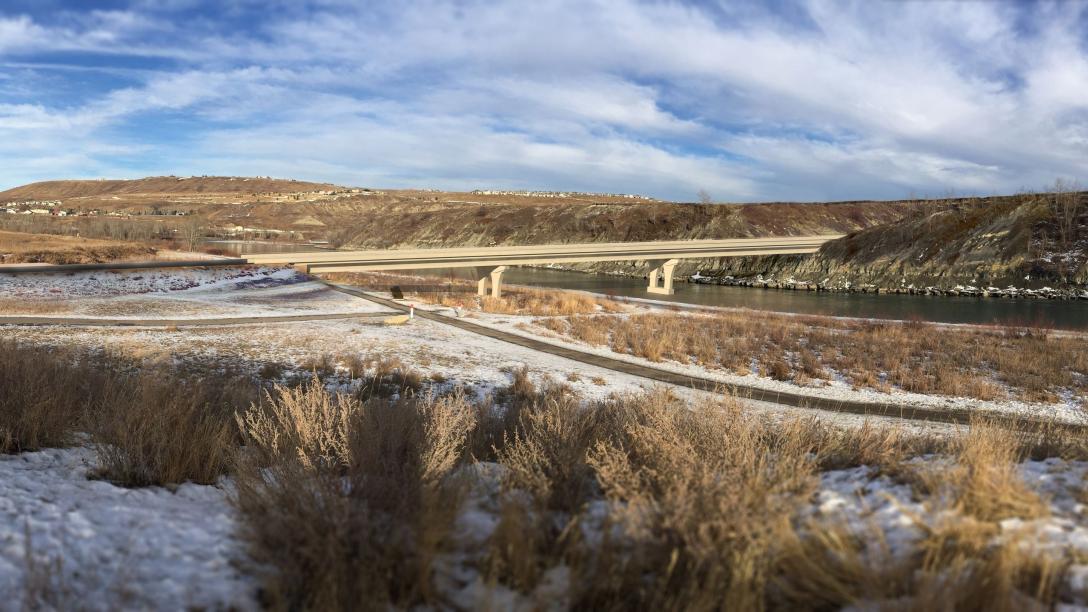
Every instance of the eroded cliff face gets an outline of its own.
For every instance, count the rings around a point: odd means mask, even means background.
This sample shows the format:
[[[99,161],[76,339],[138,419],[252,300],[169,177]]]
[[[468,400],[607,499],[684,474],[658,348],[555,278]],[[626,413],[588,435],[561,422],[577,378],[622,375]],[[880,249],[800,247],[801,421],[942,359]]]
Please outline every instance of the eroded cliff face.
[[[959,201],[942,208],[922,209],[900,221],[858,231],[826,245],[814,256],[728,259],[715,268],[701,271],[729,282],[766,281],[776,285],[789,284],[837,289],[871,286],[885,289],[979,287],[1029,287],[1082,285],[1088,282],[1087,242],[1081,229],[1085,207],[1081,205],[1065,236],[1059,227],[1060,221],[1052,194]]]

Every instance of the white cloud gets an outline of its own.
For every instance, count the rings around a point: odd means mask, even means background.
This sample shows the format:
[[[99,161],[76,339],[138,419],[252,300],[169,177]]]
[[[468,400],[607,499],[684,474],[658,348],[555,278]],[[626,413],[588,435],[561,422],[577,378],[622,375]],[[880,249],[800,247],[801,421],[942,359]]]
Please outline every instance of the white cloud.
[[[20,16],[7,18],[0,15],[0,53],[11,50],[23,48],[33,44],[37,40],[45,36],[45,30],[33,22],[26,16]]]
[[[238,1],[221,10],[257,15],[253,31],[223,30],[210,19],[174,26],[170,10],[193,8],[188,0],[178,5],[80,14],[49,24],[0,13],[0,56],[37,50],[80,49],[109,54],[170,59],[138,83],[61,105],[21,101],[0,105],[0,137],[25,142],[27,150],[45,150],[65,130],[87,158],[68,168],[115,167],[102,151],[146,145],[151,165],[178,172],[220,172],[208,162],[265,175],[278,166],[309,178],[394,185],[509,186],[637,191],[685,199],[702,187],[725,199],[898,197],[910,192],[1008,192],[1081,172],[1088,149],[1088,56],[1082,30],[1088,5],[1061,2],[1024,8],[1004,3],[925,2],[840,4],[813,0],[798,5],[787,21],[764,9],[727,7],[722,12],[679,4],[626,1],[345,3],[331,2],[254,13],[256,4]],[[165,140],[139,141],[139,123],[158,113],[180,114],[201,125],[180,148]],[[4,167],[0,181],[21,180],[17,172]]]

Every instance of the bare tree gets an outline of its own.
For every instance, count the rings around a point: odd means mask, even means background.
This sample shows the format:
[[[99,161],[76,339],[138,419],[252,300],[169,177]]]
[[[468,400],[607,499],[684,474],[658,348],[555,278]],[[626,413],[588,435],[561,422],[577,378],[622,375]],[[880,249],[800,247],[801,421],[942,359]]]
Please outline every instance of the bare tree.
[[[204,229],[198,216],[192,213],[181,226],[179,229],[179,233],[182,239],[187,246],[190,252],[194,251],[197,244],[204,233]]]
[[[1076,181],[1068,182],[1062,179],[1056,179],[1053,188],[1053,208],[1059,231],[1059,235],[1063,249],[1069,249],[1076,237],[1081,205],[1081,197],[1079,185]]]
[[[701,204],[710,204],[714,202],[709,192],[704,189],[700,189],[697,193],[697,198]]]

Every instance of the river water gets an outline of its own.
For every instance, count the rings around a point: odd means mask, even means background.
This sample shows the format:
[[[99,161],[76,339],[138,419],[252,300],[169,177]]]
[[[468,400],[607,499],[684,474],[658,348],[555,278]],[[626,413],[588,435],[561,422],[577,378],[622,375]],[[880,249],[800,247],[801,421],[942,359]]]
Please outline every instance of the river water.
[[[643,298],[711,306],[734,307],[793,313],[885,319],[918,320],[952,323],[1023,325],[1088,331],[1088,301],[895,295],[855,294],[765,289],[684,283],[675,283],[676,294],[671,296],[648,294],[644,279],[533,268],[511,267],[503,275],[503,283],[553,288],[581,290],[616,296]],[[235,253],[286,252],[316,250],[314,246],[266,243],[215,242],[215,245]],[[408,271],[404,273],[441,277],[474,278],[472,269],[447,269],[431,271]]]
[[[322,250],[330,250],[323,247],[314,245],[290,243],[283,243],[260,241],[224,240],[205,240],[204,244],[221,249],[227,254],[237,256],[249,254],[276,253],[302,252]]]

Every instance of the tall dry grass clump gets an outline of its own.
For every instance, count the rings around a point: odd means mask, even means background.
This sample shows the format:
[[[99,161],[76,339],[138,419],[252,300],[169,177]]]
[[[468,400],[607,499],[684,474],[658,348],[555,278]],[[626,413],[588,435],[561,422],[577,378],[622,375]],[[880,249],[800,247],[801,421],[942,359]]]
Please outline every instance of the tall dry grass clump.
[[[243,521],[242,530],[255,560],[275,570],[266,579],[267,605],[276,608],[338,610],[406,607],[434,599],[429,570],[454,518],[459,489],[451,475],[464,456],[475,413],[463,396],[421,396],[393,401],[374,397],[365,402],[351,396],[331,394],[316,382],[295,390],[279,388],[239,416],[246,444],[246,456],[238,469],[236,502]]]
[[[485,312],[516,315],[547,316],[564,316],[602,312],[609,313],[616,313],[625,311],[624,305],[614,301],[580,293],[557,290],[547,290],[518,288],[505,291],[501,298],[484,297],[480,304],[480,309]],[[463,305],[455,297],[443,298],[442,303],[446,305]],[[457,302],[446,304],[447,301]]]
[[[409,366],[397,357],[383,357],[366,359],[362,368],[352,370],[352,376],[359,381],[355,394],[359,399],[364,401],[372,397],[387,398],[396,396],[403,397],[414,395],[422,391],[424,387],[423,378],[419,371]]]
[[[921,445],[910,441],[911,451],[904,453],[903,443],[892,444],[900,456],[890,465],[898,479],[912,484],[927,513],[912,518],[919,533],[918,539],[895,553],[885,538],[884,527],[876,523],[856,524],[809,520],[791,532],[784,532],[776,562],[776,577],[768,599],[776,607],[795,608],[861,606],[883,606],[885,602],[897,602],[905,609],[1002,610],[1045,609],[1060,601],[1062,578],[1071,561],[1064,553],[1035,548],[1031,533],[1002,528],[1001,521],[1011,518],[1026,520],[1044,517],[1050,512],[1046,500],[1028,486],[1017,468],[1030,451],[1042,448],[1034,432],[1010,431],[985,422],[976,422],[965,434]],[[907,459],[923,456],[925,461]],[[1083,452],[1083,438],[1077,451]]]
[[[68,445],[72,440],[72,436],[90,401],[94,398],[102,382],[102,377],[74,354],[65,350],[19,344],[12,341],[0,340],[0,453],[13,453]]]
[[[588,457],[610,509],[603,526],[601,547],[582,545],[575,556],[577,571],[591,575],[580,585],[577,600],[586,607],[648,606],[655,609],[755,609],[761,606],[772,566],[774,547],[802,500],[813,488],[814,465],[804,445],[789,437],[776,439],[767,436],[768,428],[730,402],[697,405],[688,410],[661,395],[643,398],[620,439],[598,441]]]
[[[1018,472],[1017,467],[1027,456],[1030,441],[1027,434],[1012,431],[981,421],[973,424],[967,434],[953,442],[948,463],[934,462],[917,468],[917,485],[931,498],[961,514],[992,523],[1007,518],[1029,519],[1044,516],[1047,512],[1047,506],[1040,496],[1029,488]]]
[[[266,391],[260,409],[249,409],[235,416],[240,431],[244,433],[249,451],[259,454],[262,465],[292,456],[306,468],[312,470],[320,467],[349,466],[351,457],[350,430],[358,409],[358,402],[348,395],[325,393],[319,378],[315,375],[309,383],[293,388],[275,385],[271,391]]]
[[[113,379],[108,382],[89,419],[88,428],[94,441],[98,463],[97,475],[117,484],[134,487],[192,482],[202,484],[213,484],[229,470],[236,443],[236,431],[232,419],[233,411],[244,405],[250,396],[245,385],[227,384],[217,388],[210,383],[180,379],[152,371],[131,377]]]
[[[590,450],[599,441],[616,437],[629,417],[629,406],[612,402],[586,405],[571,393],[569,387],[546,379],[538,386],[530,381],[527,368],[514,371],[513,383],[498,396],[506,402],[500,429],[482,419],[476,433],[495,441],[492,456],[504,468],[502,486],[505,493],[499,501],[499,521],[487,547],[483,568],[488,581],[498,583],[522,592],[532,592],[548,569],[556,567],[566,557],[571,529],[576,528],[576,518],[599,491],[588,458]],[[485,426],[490,429],[481,435]]]
[[[266,604],[274,608],[339,609],[469,605],[449,590],[450,562],[477,579],[483,593],[513,592],[527,606],[543,606],[555,598],[573,609],[828,609],[902,604],[906,609],[1020,609],[1059,601],[1067,559],[1039,553],[999,527],[1001,519],[1045,517],[1047,504],[1019,479],[1017,465],[1029,452],[1045,452],[1037,432],[1020,435],[979,422],[963,438],[913,435],[898,427],[837,428],[814,418],[771,420],[752,415],[731,399],[694,404],[664,390],[594,402],[582,401],[561,384],[534,378],[522,367],[492,401],[473,404],[460,395],[387,398],[331,394],[316,381],[295,389],[278,388],[238,417],[247,444],[238,474],[237,503],[254,560],[273,571],[265,577]],[[864,466],[914,488],[927,510],[915,517],[917,538],[894,545],[885,539],[887,525],[848,523],[810,511],[821,471]],[[468,539],[453,528],[467,507],[490,509],[492,529]],[[480,487],[459,467],[484,457],[496,467],[470,471],[490,475],[494,488]],[[1060,448],[1075,449],[1071,438]]]
[[[214,483],[228,470],[236,442],[236,430],[232,421],[235,408],[249,404],[248,385],[226,381],[220,386],[187,378],[166,368],[140,372],[129,362],[58,349],[0,341],[0,452],[19,452],[72,444],[78,432],[88,434],[97,456],[97,476],[125,486],[165,485],[185,482]]]
[[[573,608],[614,609],[646,606],[667,609],[717,609],[721,607],[761,608],[776,567],[778,544],[791,529],[790,518],[804,505],[815,484],[814,476],[821,463],[850,464],[880,456],[891,462],[899,437],[875,428],[856,438],[830,432],[816,421],[797,421],[779,427],[746,413],[731,399],[694,406],[663,389],[650,394],[630,396],[588,405],[565,398],[540,397],[520,411],[518,425],[498,450],[497,461],[504,467],[504,494],[484,565],[489,580],[524,593],[533,593],[552,569],[565,566],[571,569],[570,599]]]

